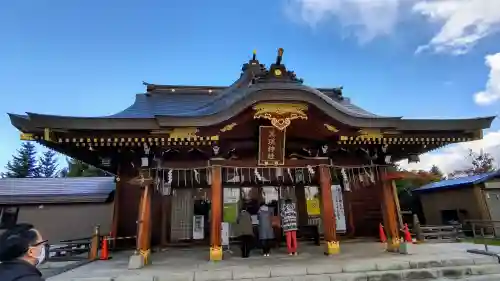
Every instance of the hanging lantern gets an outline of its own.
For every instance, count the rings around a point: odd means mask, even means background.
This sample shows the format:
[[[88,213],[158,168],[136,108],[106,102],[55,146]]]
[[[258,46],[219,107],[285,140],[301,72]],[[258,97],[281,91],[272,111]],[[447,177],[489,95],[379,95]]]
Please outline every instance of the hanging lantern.
[[[141,167],[148,167],[149,165],[149,161],[148,157],[145,156],[141,158]]]
[[[283,177],[283,172],[282,168],[276,168],[275,170],[275,174],[277,178]]]
[[[296,167],[295,172],[295,182],[300,182],[300,183],[304,182],[304,174],[302,169],[297,169]]]
[[[416,163],[420,162],[419,155],[417,154],[410,154],[408,158],[408,163]]]
[[[387,164],[391,164],[392,162],[392,156],[390,155],[386,155],[385,158],[385,163]]]
[[[111,165],[111,159],[109,158],[102,158],[101,161],[101,165],[105,167],[110,167]]]

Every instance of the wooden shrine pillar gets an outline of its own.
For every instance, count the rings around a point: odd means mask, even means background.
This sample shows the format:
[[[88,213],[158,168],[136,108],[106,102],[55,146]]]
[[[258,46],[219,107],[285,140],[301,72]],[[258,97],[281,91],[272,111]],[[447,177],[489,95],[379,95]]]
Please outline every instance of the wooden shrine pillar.
[[[221,232],[222,214],[222,170],[221,166],[212,166],[211,171],[211,219],[210,223],[211,227],[210,229],[211,233],[210,242],[210,261],[218,261],[222,260]]]
[[[320,165],[319,169],[321,196],[321,207],[322,221],[324,234],[324,238],[326,243],[326,247],[325,254],[330,255],[339,253],[340,250],[336,235],[336,220],[334,210],[334,205],[332,196],[331,185],[332,185],[330,171],[328,165]]]
[[[295,193],[297,210],[297,214],[299,226],[304,226],[308,225],[308,220],[309,216],[307,210],[307,200],[305,192],[305,188],[304,184],[298,184],[296,185],[295,186]]]
[[[142,194],[139,206],[139,210],[137,244],[137,249],[140,256],[142,256],[144,266],[145,265],[150,264],[151,246],[151,232],[152,228],[151,221],[151,212],[152,190],[151,184],[146,184],[142,189]]]
[[[113,208],[112,227],[110,235],[113,240],[112,239],[111,245],[112,249],[116,249],[116,237],[118,237],[118,229],[120,217],[120,197],[122,189],[123,182],[121,182],[121,178],[120,177],[121,173],[119,168],[118,167],[118,172],[116,177],[115,180],[116,181],[115,190],[113,201]]]
[[[171,218],[172,198],[170,194],[168,195],[162,195],[161,200],[161,238],[160,240],[161,246],[165,246],[170,242],[171,222]]]
[[[384,227],[387,237],[387,251],[391,252],[395,252],[399,251],[399,246],[400,242],[399,238],[398,215],[398,206],[397,208],[398,201],[395,196],[393,188],[393,183],[394,179],[388,174],[385,168],[381,168],[380,171],[380,176],[379,178],[383,180],[380,185],[381,191],[381,204],[382,212],[384,223]]]

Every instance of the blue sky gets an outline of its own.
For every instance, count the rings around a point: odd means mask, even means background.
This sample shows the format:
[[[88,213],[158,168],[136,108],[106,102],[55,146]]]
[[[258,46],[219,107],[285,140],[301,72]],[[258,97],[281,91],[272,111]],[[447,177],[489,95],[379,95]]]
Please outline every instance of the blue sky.
[[[360,0],[260,0],[248,2],[236,1],[166,1],[20,0],[3,2],[0,11],[0,92],[2,96],[0,126],[2,133],[0,149],[0,170],[19,146],[19,133],[10,123],[6,112],[18,113],[31,112],[60,115],[93,116],[112,114],[125,108],[133,102],[135,94],[145,91],[142,81],[161,84],[228,85],[238,78],[242,64],[249,59],[253,49],[257,50],[259,60],[267,65],[273,62],[278,47],[285,48],[284,63],[310,86],[332,87],[343,85],[345,94],[357,104],[377,114],[424,118],[452,118],[497,115],[500,107],[494,87],[486,87],[491,70],[485,63],[485,57],[500,52],[497,42],[500,38],[493,27],[500,22],[496,17],[474,29],[478,34],[454,34],[447,25],[453,17],[453,11],[442,14],[430,13],[439,7],[425,6],[425,1],[409,0],[404,5],[395,0],[383,0],[381,6],[369,7],[359,5]],[[484,90],[492,102],[475,103],[474,94]],[[500,121],[496,121],[488,132],[500,140]],[[475,144],[499,149],[500,141]],[[497,84],[500,79],[489,79]],[[453,0],[460,4],[463,0]]]

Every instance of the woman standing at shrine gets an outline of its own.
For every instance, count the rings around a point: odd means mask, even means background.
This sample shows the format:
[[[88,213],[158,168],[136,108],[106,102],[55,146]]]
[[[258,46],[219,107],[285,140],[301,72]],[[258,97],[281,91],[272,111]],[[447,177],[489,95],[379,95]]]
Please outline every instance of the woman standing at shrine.
[[[269,256],[270,254],[271,242],[274,238],[274,231],[272,225],[272,214],[267,205],[266,206],[263,202],[258,213],[259,224],[258,227],[259,233],[259,237],[263,252],[263,256]]]
[[[240,213],[237,220],[236,227],[236,232],[239,238],[241,245],[241,250],[242,258],[248,258],[250,254],[251,249],[253,242],[253,234],[252,221],[250,213],[244,207]]]
[[[297,240],[296,235],[297,229],[297,213],[295,208],[295,204],[289,199],[286,199],[281,209],[282,227],[286,237],[287,246],[289,255],[297,255]]]

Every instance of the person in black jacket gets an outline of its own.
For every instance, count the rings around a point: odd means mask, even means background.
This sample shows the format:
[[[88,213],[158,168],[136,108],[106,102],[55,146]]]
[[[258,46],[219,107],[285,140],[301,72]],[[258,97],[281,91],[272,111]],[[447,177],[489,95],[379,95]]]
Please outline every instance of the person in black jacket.
[[[0,281],[43,281],[42,274],[36,267],[44,262],[48,254],[46,243],[39,231],[34,228],[32,224],[19,224],[4,232],[0,237]]]

